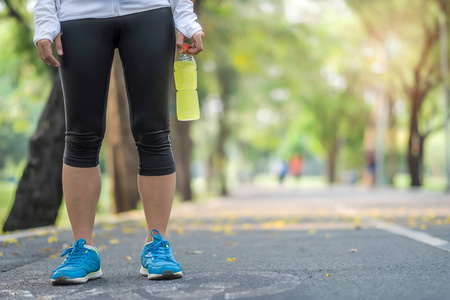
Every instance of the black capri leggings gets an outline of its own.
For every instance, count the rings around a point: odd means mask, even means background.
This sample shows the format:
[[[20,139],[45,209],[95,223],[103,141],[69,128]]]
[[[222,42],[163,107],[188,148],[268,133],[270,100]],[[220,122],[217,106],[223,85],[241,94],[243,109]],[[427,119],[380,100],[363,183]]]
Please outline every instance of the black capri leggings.
[[[59,69],[62,82],[65,106],[66,128],[64,163],[76,167],[96,167],[99,162],[99,153],[105,131],[106,104],[114,49],[118,48],[122,62],[129,104],[131,128],[139,157],[139,175],[160,176],[175,173],[175,165],[170,137],[170,95],[175,49],[175,32],[172,12],[170,8],[161,8],[118,17],[106,18],[93,18],[65,21],[61,22],[64,55],[59,58],[61,65]]]

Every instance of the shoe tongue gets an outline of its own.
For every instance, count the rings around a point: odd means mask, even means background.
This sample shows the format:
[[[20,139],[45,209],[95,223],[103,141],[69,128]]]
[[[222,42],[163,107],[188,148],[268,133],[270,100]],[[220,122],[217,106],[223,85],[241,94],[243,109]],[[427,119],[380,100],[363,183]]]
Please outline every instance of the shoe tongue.
[[[86,242],[84,239],[80,239],[78,240],[73,244],[73,248],[78,247],[85,247],[83,246],[87,243]]]

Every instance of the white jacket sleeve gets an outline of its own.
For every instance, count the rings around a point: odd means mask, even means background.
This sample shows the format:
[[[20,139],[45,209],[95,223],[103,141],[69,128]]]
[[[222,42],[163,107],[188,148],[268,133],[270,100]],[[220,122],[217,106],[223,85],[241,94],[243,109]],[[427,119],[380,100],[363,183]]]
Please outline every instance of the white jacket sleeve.
[[[193,10],[193,3],[189,0],[170,0],[171,6],[173,11],[175,26],[179,31],[187,37],[190,38],[198,31],[203,29],[197,21],[196,23],[197,17]]]
[[[56,0],[38,0],[34,8],[34,22],[36,27],[34,36],[33,41],[35,45],[39,40],[44,39],[49,39],[52,43],[54,39],[60,32],[60,23],[57,16],[57,5]]]

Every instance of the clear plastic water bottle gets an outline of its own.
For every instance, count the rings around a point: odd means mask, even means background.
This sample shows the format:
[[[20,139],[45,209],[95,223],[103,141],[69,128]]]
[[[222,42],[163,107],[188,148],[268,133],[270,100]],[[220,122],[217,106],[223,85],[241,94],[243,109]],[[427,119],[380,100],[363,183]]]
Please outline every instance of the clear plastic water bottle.
[[[177,92],[176,97],[176,102],[177,120],[182,121],[196,120],[200,117],[197,87],[197,66],[193,55],[186,53],[179,53],[174,64],[174,72],[175,84]],[[183,44],[183,50],[189,50],[190,46],[187,44]]]

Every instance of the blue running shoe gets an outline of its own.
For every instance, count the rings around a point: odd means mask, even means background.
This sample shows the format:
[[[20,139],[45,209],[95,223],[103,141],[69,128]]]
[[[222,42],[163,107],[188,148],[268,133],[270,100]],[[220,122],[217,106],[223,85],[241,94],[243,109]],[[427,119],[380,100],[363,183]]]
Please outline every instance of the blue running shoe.
[[[157,280],[162,280],[179,278],[183,276],[181,267],[178,262],[174,259],[169,242],[162,237],[158,230],[154,229],[150,233],[153,238],[153,242],[146,243],[141,253],[141,265],[140,274],[148,277],[148,279]]]
[[[87,245],[85,247],[86,242],[84,239],[80,239],[74,243],[72,247],[66,250],[61,256],[62,257],[68,255],[60,266],[55,269],[51,277],[51,283],[55,285],[63,285],[84,283],[91,279],[95,279],[102,276],[102,271],[100,267],[100,257],[98,251],[94,247]]]

